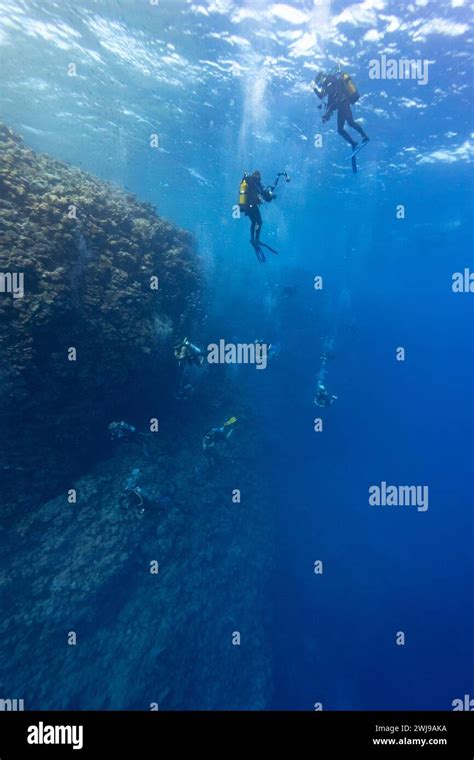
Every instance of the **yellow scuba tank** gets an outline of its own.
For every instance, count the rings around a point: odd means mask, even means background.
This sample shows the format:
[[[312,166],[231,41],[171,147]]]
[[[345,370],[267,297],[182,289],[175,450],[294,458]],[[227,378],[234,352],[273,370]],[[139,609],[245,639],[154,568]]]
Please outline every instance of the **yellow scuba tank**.
[[[240,184],[239,191],[239,206],[248,206],[248,189],[247,174],[244,174],[243,178]]]
[[[343,83],[345,93],[350,103],[353,104],[358,100],[360,96],[356,87],[352,79],[348,73],[342,72],[340,76]]]

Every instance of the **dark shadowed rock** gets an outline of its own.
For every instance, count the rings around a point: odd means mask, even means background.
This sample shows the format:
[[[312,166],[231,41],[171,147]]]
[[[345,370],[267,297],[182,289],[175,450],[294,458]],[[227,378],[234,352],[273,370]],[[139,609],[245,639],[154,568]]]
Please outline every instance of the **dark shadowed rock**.
[[[0,273],[4,274],[0,296],[0,377],[1,407],[0,464],[4,497],[10,506],[23,498],[21,483],[29,482],[29,496],[47,496],[73,472],[80,471],[81,463],[96,446],[115,410],[153,393],[156,404],[156,377],[160,377],[160,390],[164,395],[176,369],[171,349],[173,337],[187,329],[191,318],[196,319],[200,272],[191,236],[158,216],[153,207],[80,170],[29,149],[15,133],[0,124]],[[23,276],[24,296],[15,298],[9,290],[14,274]],[[159,277],[158,291],[150,287],[153,277]],[[76,361],[69,361],[71,347],[76,351]]]

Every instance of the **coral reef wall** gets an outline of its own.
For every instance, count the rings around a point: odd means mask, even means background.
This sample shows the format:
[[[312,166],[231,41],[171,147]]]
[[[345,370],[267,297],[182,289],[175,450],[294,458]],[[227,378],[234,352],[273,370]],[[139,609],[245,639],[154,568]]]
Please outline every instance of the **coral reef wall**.
[[[0,437],[2,557],[0,643],[0,685],[2,697],[24,699],[26,709],[148,709],[155,703],[162,709],[262,709],[270,703],[272,664],[268,643],[265,592],[273,561],[273,520],[259,470],[262,448],[256,410],[248,407],[243,388],[225,366],[193,368],[199,377],[191,400],[181,402],[172,395],[178,377],[171,344],[201,317],[202,277],[190,237],[163,220],[149,206],[76,169],[30,151],[11,130],[0,127],[0,249],[1,433]],[[112,418],[144,423],[154,412],[160,419],[160,432],[111,443],[106,427]],[[238,418],[237,430],[223,449],[203,451],[202,434],[234,413]],[[14,297],[12,274],[24,273],[24,297]],[[159,276],[159,291],[150,288],[150,277]],[[76,351],[75,361],[69,361],[70,348]]]
[[[16,505],[22,498],[21,483],[28,482],[28,500],[33,493],[45,497],[75,471],[102,434],[115,409],[135,395],[147,394],[147,379],[159,374],[162,388],[175,370],[170,345],[174,331],[186,329],[192,315],[195,320],[200,276],[191,236],[159,217],[151,207],[76,168],[30,150],[14,132],[0,124],[0,333],[0,391],[2,396],[0,450],[5,504]],[[23,276],[23,295],[12,292],[13,276]]]

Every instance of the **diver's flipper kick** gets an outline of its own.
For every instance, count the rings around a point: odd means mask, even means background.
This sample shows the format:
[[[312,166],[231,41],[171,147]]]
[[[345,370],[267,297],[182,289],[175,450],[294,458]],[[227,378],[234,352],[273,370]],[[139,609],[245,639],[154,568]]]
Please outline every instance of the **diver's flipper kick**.
[[[362,148],[366,146],[369,141],[369,137],[366,137],[355,147],[351,155],[351,158],[354,158]]]
[[[260,171],[256,170],[250,175],[244,173],[239,189],[239,210],[251,219],[251,237],[250,242],[254,249],[259,263],[265,263],[266,259],[263,248],[267,249],[278,256],[278,252],[267,244],[260,242],[260,234],[263,222],[259,208],[263,200],[269,202],[276,198],[274,191],[279,181],[280,177],[284,176],[287,183],[291,180],[286,172],[279,172],[272,186],[262,187]]]
[[[266,263],[266,258],[262,248],[266,248],[278,256],[278,251],[265,244],[260,241],[258,242],[250,240],[251,245],[253,246],[257,256],[257,258],[260,263]]]
[[[357,173],[357,169],[356,156],[361,149],[369,142],[369,138],[367,137],[362,140],[362,142],[357,145],[354,149],[351,155],[352,168],[353,172],[353,173]]]
[[[258,245],[261,247],[263,247],[269,250],[273,253],[277,255],[278,255],[278,251],[277,251],[268,245],[259,241]]]
[[[261,243],[258,243],[254,240],[250,240],[250,242],[254,249],[258,260],[261,263],[265,263],[266,259],[261,247]]]

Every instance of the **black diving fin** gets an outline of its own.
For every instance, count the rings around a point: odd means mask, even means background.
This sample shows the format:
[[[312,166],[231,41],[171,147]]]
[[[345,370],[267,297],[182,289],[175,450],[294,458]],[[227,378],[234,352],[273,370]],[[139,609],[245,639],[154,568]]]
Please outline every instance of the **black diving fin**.
[[[278,255],[278,251],[277,251],[268,245],[263,243],[259,241],[258,245],[262,247],[266,248],[276,255]]]
[[[264,253],[261,248],[261,244],[251,240],[251,244],[254,248],[257,258],[260,263],[265,263],[266,259]]]

